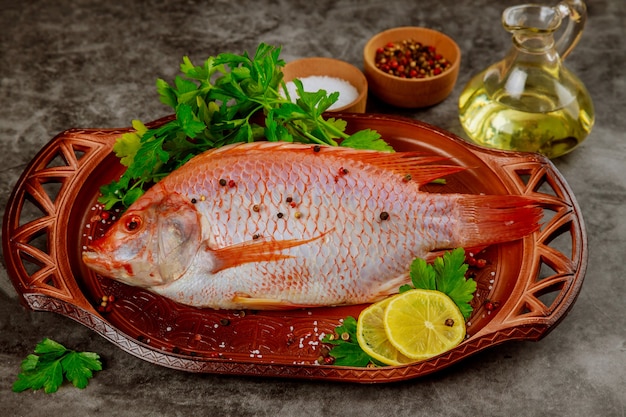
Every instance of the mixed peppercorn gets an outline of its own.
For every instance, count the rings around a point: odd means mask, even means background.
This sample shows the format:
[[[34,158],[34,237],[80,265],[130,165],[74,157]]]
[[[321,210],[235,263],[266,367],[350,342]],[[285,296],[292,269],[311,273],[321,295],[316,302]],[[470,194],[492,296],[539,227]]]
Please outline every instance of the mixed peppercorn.
[[[403,78],[426,78],[438,75],[450,67],[451,63],[445,58],[437,52],[435,46],[424,45],[411,39],[397,42],[389,42],[383,47],[378,48],[376,52],[375,63],[376,67],[388,74]]]

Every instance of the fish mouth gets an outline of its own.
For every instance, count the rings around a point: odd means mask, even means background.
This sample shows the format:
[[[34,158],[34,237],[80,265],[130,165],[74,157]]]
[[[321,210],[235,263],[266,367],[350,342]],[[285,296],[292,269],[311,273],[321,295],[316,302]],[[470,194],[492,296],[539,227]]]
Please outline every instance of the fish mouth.
[[[137,283],[133,272],[133,268],[131,264],[117,261],[108,253],[96,250],[92,247],[87,247],[87,249],[82,252],[82,258],[83,262],[88,268],[96,273],[108,278],[114,279],[132,286],[142,286]]]
[[[82,252],[82,257],[83,263],[96,272],[102,274],[110,274],[111,272],[110,263],[108,257],[104,254],[100,252],[96,251],[91,248],[86,248],[88,249]]]

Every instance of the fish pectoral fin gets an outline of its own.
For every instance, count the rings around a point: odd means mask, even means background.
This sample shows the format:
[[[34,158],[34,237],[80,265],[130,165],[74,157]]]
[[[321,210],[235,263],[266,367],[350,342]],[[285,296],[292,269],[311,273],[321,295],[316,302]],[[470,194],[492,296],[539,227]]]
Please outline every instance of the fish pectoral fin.
[[[239,293],[234,296],[232,300],[235,303],[239,305],[244,309],[250,309],[277,310],[312,307],[309,305],[300,305],[285,300],[268,298],[264,298],[252,297],[246,294]]]
[[[291,255],[278,253],[267,245],[260,245],[256,243],[248,243],[244,243],[218,249],[213,250],[207,249],[213,253],[216,261],[215,265],[211,272],[216,273],[222,270],[248,263],[268,261],[276,261],[291,258]]]
[[[207,248],[206,250],[212,252],[216,261],[215,266],[211,272],[215,273],[222,270],[247,263],[260,262],[269,262],[292,258],[294,256],[281,253],[284,250],[310,243],[321,238],[329,232],[325,232],[315,237],[308,239],[265,240],[261,239],[252,241],[248,241],[222,248],[216,249]]]
[[[398,293],[398,289],[404,284],[408,284],[412,281],[408,272],[407,272],[389,280],[383,284],[378,288],[376,293],[373,298],[379,300]]]

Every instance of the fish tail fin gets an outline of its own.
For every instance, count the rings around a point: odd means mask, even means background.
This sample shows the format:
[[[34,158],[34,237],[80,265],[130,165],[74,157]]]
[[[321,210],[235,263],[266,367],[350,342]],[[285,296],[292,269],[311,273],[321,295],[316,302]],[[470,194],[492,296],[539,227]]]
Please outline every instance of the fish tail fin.
[[[534,199],[528,197],[511,195],[502,196],[464,195],[458,199],[459,218],[463,219],[459,224],[457,231],[458,242],[457,247],[463,247],[468,248],[513,241],[520,239],[527,235],[539,230],[541,219],[543,215],[543,210]]]

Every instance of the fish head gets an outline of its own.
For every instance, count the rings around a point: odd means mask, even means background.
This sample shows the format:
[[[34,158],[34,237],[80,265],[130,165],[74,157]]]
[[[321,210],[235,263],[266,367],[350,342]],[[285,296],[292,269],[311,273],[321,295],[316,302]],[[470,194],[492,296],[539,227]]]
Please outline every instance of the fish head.
[[[167,284],[181,277],[190,266],[200,245],[202,235],[200,214],[189,200],[176,193],[155,192],[150,189],[120,217],[103,236],[89,245],[82,255],[84,263],[90,268],[100,274],[134,286],[148,288]]]

